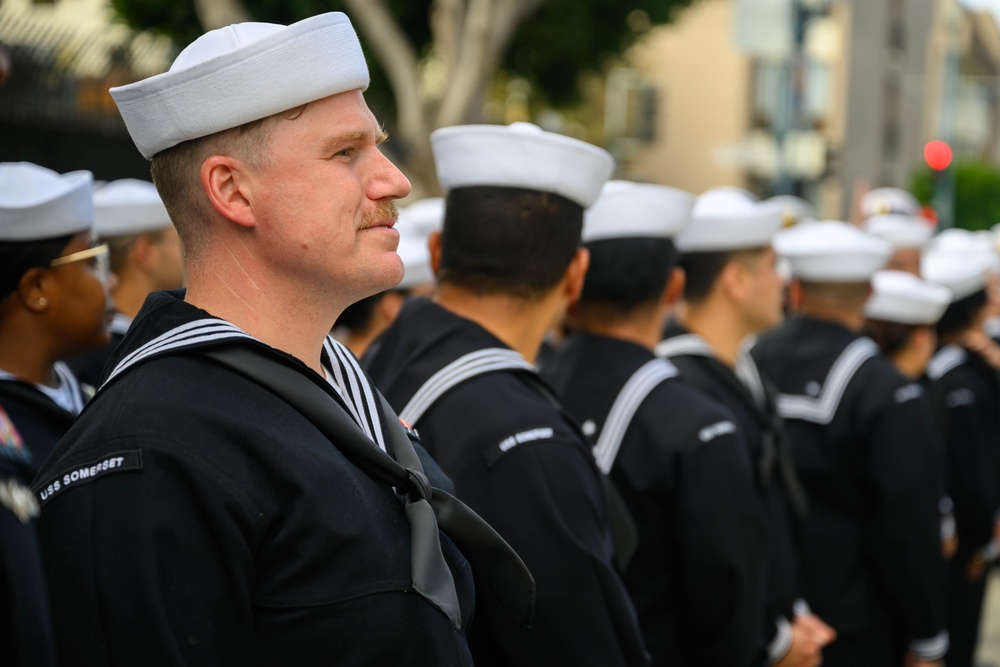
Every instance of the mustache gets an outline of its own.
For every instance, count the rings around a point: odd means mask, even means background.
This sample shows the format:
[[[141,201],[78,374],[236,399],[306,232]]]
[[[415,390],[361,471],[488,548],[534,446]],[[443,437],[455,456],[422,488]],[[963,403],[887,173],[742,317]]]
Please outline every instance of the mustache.
[[[365,229],[373,226],[386,219],[390,218],[395,222],[398,218],[398,209],[393,200],[383,200],[377,204],[375,208],[363,214],[361,229]]]

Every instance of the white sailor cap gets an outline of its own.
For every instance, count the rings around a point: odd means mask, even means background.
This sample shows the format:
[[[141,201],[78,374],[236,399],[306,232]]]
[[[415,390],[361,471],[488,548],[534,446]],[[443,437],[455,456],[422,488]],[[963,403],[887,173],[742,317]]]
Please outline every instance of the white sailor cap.
[[[1000,270],[1000,258],[998,258],[994,237],[988,232],[974,232],[959,228],[949,228],[940,232],[931,239],[924,252],[935,255],[952,254],[964,257],[975,255],[981,256],[991,263],[994,271]]]
[[[110,89],[131,136],[142,155],[148,159],[165,149],[186,141],[231,128],[345,91],[368,88],[369,74],[358,38],[347,16],[337,11],[308,18],[288,26],[252,22],[236,24],[207,32],[181,51],[168,71],[131,84]]]
[[[34,241],[76,234],[91,229],[94,219],[92,192],[92,174],[88,171],[78,171],[62,174],[31,163],[20,162],[16,163],[0,163],[0,241]]]
[[[445,213],[445,199],[441,197],[429,197],[414,202],[400,209],[397,225],[401,223],[412,229],[417,233],[427,237],[434,233],[442,231]]]
[[[783,226],[783,213],[775,208],[763,208],[756,202],[751,194],[738,188],[725,187],[710,189],[698,197],[693,208],[690,221],[676,240],[677,248],[683,253],[711,252],[744,250],[769,246],[775,234]]]
[[[559,194],[587,208],[596,200],[602,186],[614,171],[614,160],[608,152],[589,143],[543,130],[534,124],[518,122],[507,126],[491,125],[469,125],[440,128],[430,135],[439,181],[446,193],[460,187],[481,186],[512,187]]]
[[[791,195],[778,195],[759,202],[758,207],[763,210],[776,210],[781,214],[784,227],[789,227],[799,223],[816,221],[816,213],[812,205],[804,199]]]
[[[884,270],[875,273],[871,279],[872,293],[865,305],[865,315],[870,319],[913,325],[934,325],[941,318],[952,299],[951,291],[941,285],[924,280],[908,272]]]
[[[95,233],[100,238],[105,238],[158,231],[171,226],[171,221],[164,205],[154,185],[150,182],[136,179],[122,179],[107,184],[97,189],[93,196],[95,216]]]
[[[876,215],[882,215],[894,213],[913,216],[919,215],[921,208],[919,201],[910,193],[900,188],[892,187],[883,187],[871,190],[862,198],[861,205],[862,218],[866,218]]]
[[[444,201],[440,196],[421,200],[401,209],[395,227],[399,232],[400,238],[397,250],[404,264],[404,276],[397,289],[409,289],[419,285],[434,282],[435,276],[432,269],[428,241],[431,234],[442,230],[445,207]]]
[[[683,228],[689,219],[690,212],[695,200],[694,195],[679,189],[658,185],[616,180],[605,183],[596,202],[584,213],[583,241],[588,242],[601,240],[627,238],[674,238]]]
[[[892,245],[844,222],[836,221],[822,221],[796,226],[779,232],[774,239],[774,248],[779,256],[789,261],[793,275],[802,280],[814,282],[867,282],[875,272],[884,267],[893,253]]]
[[[954,300],[962,299],[986,288],[995,266],[995,259],[982,251],[958,252],[948,247],[930,252],[926,252],[921,259],[921,274],[924,279],[944,286],[950,290]]]
[[[932,222],[921,216],[894,213],[876,215],[866,218],[863,224],[863,229],[872,235],[890,242],[896,249],[923,248],[933,234],[935,230]]]

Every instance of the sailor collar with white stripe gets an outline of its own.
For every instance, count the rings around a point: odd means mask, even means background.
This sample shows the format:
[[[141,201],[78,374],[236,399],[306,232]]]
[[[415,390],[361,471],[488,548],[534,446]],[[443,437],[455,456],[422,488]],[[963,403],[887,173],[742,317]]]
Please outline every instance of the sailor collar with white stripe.
[[[195,317],[174,318],[177,323],[166,331],[129,350],[132,336],[140,336],[148,326],[142,312],[122,344],[122,351],[101,389],[145,361],[162,356],[219,345],[243,342],[255,345],[282,356],[289,356],[250,335],[238,327],[224,320],[210,316],[203,311],[185,303],[174,294],[162,294],[153,295],[147,304],[154,308],[167,299],[174,299],[174,303],[166,304],[181,315],[195,315]],[[329,373],[327,381],[343,402],[351,416],[374,443],[385,450],[385,440],[381,414],[377,407],[377,392],[354,357],[343,345],[328,337],[324,343],[322,363]]]
[[[743,343],[737,357],[733,372],[742,385],[749,391],[756,406],[760,409],[765,408],[767,401],[765,389],[755,362],[749,352],[756,339],[749,338]],[[663,358],[670,358],[682,356],[700,356],[714,359],[718,359],[715,352],[704,338],[694,333],[687,333],[662,340],[655,348],[656,356]]]
[[[934,381],[939,380],[952,370],[966,362],[967,357],[967,353],[965,349],[959,346],[953,345],[946,345],[937,351],[928,364],[926,371],[927,377]]]
[[[31,384],[63,410],[72,414],[77,415],[83,410],[85,403],[78,381],[66,365],[61,362],[56,362],[53,367],[59,383],[57,387],[50,387],[38,384]],[[0,380],[21,380],[12,374],[0,369]]]
[[[788,419],[799,419],[825,425],[831,423],[848,385],[862,365],[869,359],[879,354],[879,348],[872,339],[863,336],[856,339],[845,348],[834,362],[827,373],[826,377],[818,388],[817,396],[782,394],[777,397],[777,408],[781,417]]]

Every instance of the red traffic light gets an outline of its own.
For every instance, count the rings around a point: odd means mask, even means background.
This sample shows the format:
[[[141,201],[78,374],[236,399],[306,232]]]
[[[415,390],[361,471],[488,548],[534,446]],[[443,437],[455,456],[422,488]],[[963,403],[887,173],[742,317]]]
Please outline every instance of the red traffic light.
[[[924,157],[926,162],[930,168],[936,171],[943,171],[951,164],[953,155],[950,146],[943,141],[935,140],[927,143],[924,148]]]

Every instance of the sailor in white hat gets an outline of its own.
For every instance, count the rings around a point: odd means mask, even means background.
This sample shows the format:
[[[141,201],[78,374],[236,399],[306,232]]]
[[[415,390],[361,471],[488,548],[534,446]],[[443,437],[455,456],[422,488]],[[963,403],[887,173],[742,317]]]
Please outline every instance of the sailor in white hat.
[[[624,576],[635,603],[653,664],[753,665],[764,653],[765,586],[767,526],[756,496],[755,480],[744,462],[746,445],[729,412],[685,383],[674,365],[653,353],[670,310],[684,286],[673,240],[688,222],[695,196],[669,187],[612,180],[605,185],[597,202],[585,212],[583,238],[591,257],[580,302],[573,309],[571,337],[544,363],[542,374],[582,424],[600,468],[613,479],[635,516],[639,533],[638,550]],[[663,558],[662,545],[673,543],[687,545],[672,557]]]
[[[12,629],[4,643],[4,654],[26,664],[53,665],[57,663],[48,596],[37,532],[39,502],[29,486],[36,472],[85,405],[78,383],[61,359],[106,342],[110,303],[107,297],[106,247],[94,247],[92,233],[91,173],[83,171],[60,174],[32,163],[0,163],[0,585],[5,591],[3,601]]]
[[[748,196],[726,189],[706,191],[696,203],[692,219],[676,240],[685,274],[684,306],[666,328],[656,352],[676,364],[687,381],[731,410],[748,449],[747,458],[753,462],[759,508],[766,513],[772,548],[766,561],[768,588],[765,630],[761,637],[771,663],[819,660],[822,648],[834,635],[833,631],[811,611],[798,578],[798,557],[792,532],[795,517],[805,511],[804,496],[791,459],[787,438],[782,435],[769,389],[745,347],[749,339],[780,324],[783,318],[784,277],[779,274],[772,239],[787,222],[783,206],[761,205]]]
[[[534,584],[519,558],[478,516],[440,487],[450,485],[442,473],[411,444],[411,438],[347,349],[328,335],[339,313],[352,302],[395,286],[403,276],[394,201],[409,194],[409,182],[378,148],[386,137],[362,96],[370,78],[358,37],[345,14],[327,13],[292,24],[242,23],[207,32],[181,51],[169,71],[111,91],[134,142],[151,164],[152,178],[184,245],[188,291],[151,293],[110,362],[106,380],[89,408],[35,479],[45,518],[41,527],[60,653],[90,663],[150,664],[168,658],[179,664],[318,664],[338,660],[355,664],[472,665],[466,634],[474,611],[472,569],[494,589],[505,610],[480,609],[528,623]],[[480,551],[459,552],[473,534]],[[419,632],[376,632],[375,628],[419,628]]]
[[[953,299],[937,325],[939,348],[926,369],[943,435],[947,454],[948,487],[953,500],[958,534],[958,550],[950,562],[950,627],[952,646],[947,658],[949,664],[971,664],[977,641],[985,587],[983,571],[1000,553],[1000,468],[996,451],[1000,430],[996,417],[996,406],[1000,398],[995,362],[991,358],[992,341],[984,341],[984,324],[993,306],[990,284],[995,258],[974,248],[962,253],[954,244],[939,243],[936,251],[926,254],[921,265],[923,276],[950,289]]]
[[[98,187],[94,194],[95,234],[100,241],[108,246],[111,270],[117,278],[113,292],[116,311],[110,325],[111,341],[108,345],[70,359],[67,363],[81,382],[92,387],[100,387],[105,365],[147,297],[153,291],[179,289],[184,285],[184,269],[180,239],[153,184],[139,179],[121,179]]]
[[[411,299],[366,359],[367,370],[405,420],[417,428],[425,445],[455,482],[457,491],[512,544],[538,579],[535,628],[529,633],[494,618],[484,618],[473,628],[476,663],[532,665],[640,665],[646,661],[633,607],[612,561],[614,550],[601,478],[585,441],[538,378],[533,365],[544,335],[581,291],[589,256],[580,246],[584,210],[594,203],[615,165],[610,155],[598,147],[524,123],[506,126],[476,125],[441,128],[431,135],[437,170],[447,201],[443,232],[431,238],[431,254],[439,285],[434,300]]]
[[[412,296],[429,296],[434,290],[436,283],[430,260],[429,239],[431,235],[440,232],[444,218],[444,198],[433,197],[421,200],[400,209],[396,227],[401,235],[397,252],[404,263],[404,277],[396,287],[365,298],[346,308],[337,321],[333,334],[360,359],[383,331],[394,321],[405,300]]]
[[[30,163],[0,163],[0,300],[0,400],[38,467],[49,456],[76,416],[82,411],[85,401],[76,378],[62,359],[107,344],[109,339],[108,326],[113,305],[108,295],[107,247],[95,245],[92,235],[91,173],[73,172],[63,175]]]
[[[889,270],[905,271],[919,276],[920,256],[935,230],[932,222],[921,216],[896,213],[874,215],[865,219],[862,225],[863,230],[892,244],[895,249],[886,267]]]
[[[892,245],[844,222],[826,221],[788,229],[775,238],[775,250],[790,262],[795,278],[793,299],[796,315],[759,339],[752,351],[762,372],[778,386],[777,413],[783,418],[804,487],[808,490],[810,511],[801,526],[802,574],[813,608],[837,629],[837,638],[824,652],[824,665],[881,665],[902,662],[905,653],[910,661],[939,661],[947,649],[938,507],[939,493],[936,433],[921,386],[901,374],[862,331],[872,276],[890,260]]]

